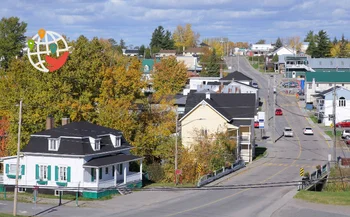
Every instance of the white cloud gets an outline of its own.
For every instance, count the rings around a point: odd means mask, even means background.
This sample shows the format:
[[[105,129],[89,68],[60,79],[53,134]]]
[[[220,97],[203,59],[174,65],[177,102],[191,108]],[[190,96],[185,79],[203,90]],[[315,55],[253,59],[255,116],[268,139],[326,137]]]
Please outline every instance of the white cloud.
[[[339,18],[342,17],[346,17],[348,16],[348,12],[344,9],[339,8],[334,10],[333,9],[332,16],[335,17]]]

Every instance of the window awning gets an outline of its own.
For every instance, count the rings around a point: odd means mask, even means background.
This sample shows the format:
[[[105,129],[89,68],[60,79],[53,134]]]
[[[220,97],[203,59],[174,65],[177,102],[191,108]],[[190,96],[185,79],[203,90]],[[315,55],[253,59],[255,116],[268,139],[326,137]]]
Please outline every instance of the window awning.
[[[94,158],[89,161],[82,166],[85,168],[97,168],[105,166],[109,166],[120,163],[129,162],[139,160],[143,159],[142,158],[142,157],[131,155],[122,154],[119,154],[115,155],[111,155],[100,157]]]

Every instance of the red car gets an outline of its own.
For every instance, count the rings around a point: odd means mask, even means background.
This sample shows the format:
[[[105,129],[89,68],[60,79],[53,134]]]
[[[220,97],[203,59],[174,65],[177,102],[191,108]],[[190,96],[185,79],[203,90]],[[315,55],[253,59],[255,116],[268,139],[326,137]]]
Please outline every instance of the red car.
[[[275,110],[275,114],[276,116],[280,116],[283,115],[282,109],[279,109],[279,108]]]
[[[336,123],[336,127],[350,127],[350,120],[343,120],[343,121]]]
[[[257,121],[255,122],[254,123],[254,128],[259,128],[259,122]]]

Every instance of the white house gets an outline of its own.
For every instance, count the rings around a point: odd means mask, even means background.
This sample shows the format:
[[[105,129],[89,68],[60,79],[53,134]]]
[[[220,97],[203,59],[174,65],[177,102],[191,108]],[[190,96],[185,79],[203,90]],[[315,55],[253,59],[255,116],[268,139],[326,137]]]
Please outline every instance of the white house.
[[[139,56],[139,50],[133,49],[122,49],[123,55],[126,56]]]
[[[176,56],[176,50],[161,50],[155,55],[158,57],[163,57]]]
[[[254,56],[260,56],[268,53],[274,49],[274,46],[271,44],[252,44],[250,47],[250,49],[253,53]]]
[[[196,56],[203,55],[204,53],[204,48],[202,47],[191,47],[193,48],[189,48],[184,51],[183,50],[183,55],[186,56]]]
[[[306,98],[305,99],[307,103],[311,103],[316,104],[316,100],[315,96],[319,93],[328,89],[335,86],[339,86],[343,87],[347,89],[350,89],[350,72],[306,72],[305,77],[306,77],[304,90]]]
[[[21,190],[31,190],[36,186],[47,191],[55,194],[59,191],[72,192],[81,192],[84,198],[97,198],[115,193],[121,189],[134,186],[142,187],[142,157],[135,156],[130,154],[131,145],[125,139],[121,131],[116,130],[100,126],[86,122],[74,122],[55,128],[51,128],[53,124],[52,118],[48,118],[47,123],[47,130],[40,132],[31,135],[29,142],[21,152],[20,163],[19,180],[18,184]],[[1,158],[5,169],[3,172],[3,184],[13,188],[15,184],[16,172],[16,156]],[[140,170],[136,172],[129,171],[129,162],[140,161]]]
[[[277,54],[278,56],[283,55],[292,55],[296,54],[296,51],[292,51],[294,50],[285,46],[283,46],[279,48],[271,53],[272,56],[273,54],[273,56]]]
[[[319,118],[325,125],[326,126],[330,126],[333,121],[330,116],[331,115],[333,114],[333,97],[334,87],[333,87],[322,92],[317,95],[317,110],[320,115],[319,114]],[[336,123],[346,120],[350,120],[350,90],[340,87],[337,86],[335,91],[336,93]]]
[[[207,135],[208,135],[218,132],[232,131],[237,131],[237,144],[237,152],[240,157],[247,162],[251,162],[255,154],[254,137],[254,129],[253,125],[256,112],[256,103],[254,94],[228,94],[208,93],[190,93],[187,97],[184,116],[179,120],[181,125],[181,139],[183,146],[190,149],[195,139],[195,131],[197,130]]]

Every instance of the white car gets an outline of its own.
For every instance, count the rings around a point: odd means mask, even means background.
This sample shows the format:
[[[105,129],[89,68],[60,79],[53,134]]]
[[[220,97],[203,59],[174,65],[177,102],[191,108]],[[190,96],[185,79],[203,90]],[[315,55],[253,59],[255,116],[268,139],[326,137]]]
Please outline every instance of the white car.
[[[342,139],[349,138],[350,138],[350,130],[343,130],[342,135],[341,134]]]
[[[258,88],[258,84],[255,82],[253,82],[252,85],[253,87]]]
[[[303,131],[304,135],[313,135],[314,133],[311,127],[305,127]]]
[[[285,127],[284,130],[283,135],[286,137],[293,137],[294,135],[294,134],[291,128],[289,127]]]

